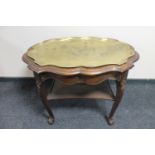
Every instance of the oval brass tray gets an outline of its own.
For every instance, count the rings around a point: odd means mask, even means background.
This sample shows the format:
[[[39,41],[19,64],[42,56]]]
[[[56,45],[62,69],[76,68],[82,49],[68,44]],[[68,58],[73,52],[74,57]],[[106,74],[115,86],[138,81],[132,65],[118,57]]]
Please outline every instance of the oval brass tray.
[[[113,64],[117,65],[121,65],[127,62],[128,58],[132,57],[135,53],[135,51],[133,47],[128,44],[121,42],[117,40],[108,38],[86,37],[68,37],[70,38],[53,39],[42,42],[37,44],[33,46],[28,50],[27,55],[34,60],[35,63],[41,66],[45,66],[50,65],[61,67],[96,67],[100,66]]]

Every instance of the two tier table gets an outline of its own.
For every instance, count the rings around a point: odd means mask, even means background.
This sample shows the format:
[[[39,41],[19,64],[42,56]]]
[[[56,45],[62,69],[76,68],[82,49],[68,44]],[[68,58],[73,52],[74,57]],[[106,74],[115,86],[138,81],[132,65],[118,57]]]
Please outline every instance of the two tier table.
[[[113,102],[111,110],[109,114],[105,116],[106,120],[109,125],[113,124],[113,117],[116,110],[122,98],[124,92],[128,71],[134,66],[134,62],[138,60],[139,56],[133,47],[126,43],[113,39],[108,38],[88,37],[69,37],[67,38],[60,38],[47,40],[37,44],[29,48],[27,52],[23,56],[23,61],[27,64],[29,69],[33,71],[35,79],[38,92],[47,111],[49,115],[48,121],[51,125],[54,121],[54,116],[51,107],[48,102],[49,100],[70,99],[74,99],[83,98],[112,100]],[[112,89],[109,80],[113,80],[116,81],[116,92]]]

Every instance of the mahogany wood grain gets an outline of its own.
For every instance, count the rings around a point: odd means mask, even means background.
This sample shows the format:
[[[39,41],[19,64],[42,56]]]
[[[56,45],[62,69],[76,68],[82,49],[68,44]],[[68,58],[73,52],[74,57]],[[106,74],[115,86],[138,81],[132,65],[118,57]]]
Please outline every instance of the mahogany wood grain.
[[[54,121],[54,116],[51,108],[48,103],[49,100],[54,99],[77,98],[87,98],[110,99],[114,101],[112,108],[109,114],[110,115],[105,116],[107,121],[109,125],[113,125],[113,117],[118,106],[119,105],[124,93],[126,80],[127,78],[128,71],[134,66],[134,62],[136,62],[139,58],[139,54],[135,51],[135,55],[129,58],[127,62],[127,63],[120,65],[110,65],[95,67],[85,67],[79,66],[81,67],[66,68],[54,66],[40,66],[35,63],[34,62],[32,58],[28,57],[27,53],[24,54],[22,58],[25,63],[27,63],[29,69],[33,71],[37,86],[38,92],[47,111],[49,115],[49,117],[48,121],[51,125]],[[47,90],[48,90],[45,84],[46,80],[51,80],[52,82],[52,87],[54,92],[52,96]],[[112,91],[112,90],[108,82],[109,79],[114,79],[116,82],[116,93]],[[55,80],[56,81],[62,82],[62,88],[60,84],[53,88]],[[84,86],[81,86],[81,91],[79,91],[80,89],[80,85],[86,85],[92,85],[91,88],[84,88]],[[72,86],[73,85],[78,85],[76,84],[80,84],[77,89]],[[82,90],[86,90],[85,94]],[[69,96],[68,93],[72,93]],[[95,84],[96,86],[97,84],[96,89],[95,88]],[[70,92],[69,88],[71,88]]]

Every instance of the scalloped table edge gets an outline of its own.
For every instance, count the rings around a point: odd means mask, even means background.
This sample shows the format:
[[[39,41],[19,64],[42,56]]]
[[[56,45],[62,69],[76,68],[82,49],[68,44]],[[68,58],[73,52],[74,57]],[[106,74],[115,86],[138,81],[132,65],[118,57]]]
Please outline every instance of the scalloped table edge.
[[[64,67],[52,66],[54,65],[46,66],[40,66],[33,61],[33,59],[28,56],[26,51],[26,53],[22,56],[22,60],[27,64],[29,69],[37,73],[46,73],[44,72],[52,73],[65,76],[80,75],[88,75],[90,76],[97,75],[109,72],[114,72],[112,71],[119,72],[123,72],[130,69],[134,66],[134,62],[135,62],[139,59],[139,55],[136,51],[134,55],[129,58],[127,62],[121,65],[117,65],[113,64],[114,65],[107,65],[96,67]]]

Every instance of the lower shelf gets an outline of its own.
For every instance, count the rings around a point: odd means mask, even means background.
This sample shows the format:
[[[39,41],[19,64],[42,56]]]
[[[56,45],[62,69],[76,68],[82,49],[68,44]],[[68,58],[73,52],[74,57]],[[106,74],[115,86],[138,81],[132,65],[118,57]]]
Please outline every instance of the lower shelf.
[[[93,86],[81,84],[75,85],[65,85],[61,83],[56,81],[55,83],[52,91],[50,91],[47,97],[48,100],[59,99],[65,99],[78,98],[82,98],[99,99],[114,100],[114,98],[115,98],[113,93],[108,82],[106,81],[105,80],[102,84]]]

